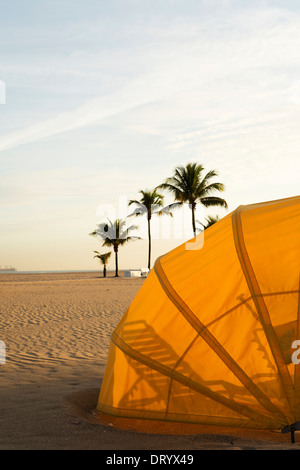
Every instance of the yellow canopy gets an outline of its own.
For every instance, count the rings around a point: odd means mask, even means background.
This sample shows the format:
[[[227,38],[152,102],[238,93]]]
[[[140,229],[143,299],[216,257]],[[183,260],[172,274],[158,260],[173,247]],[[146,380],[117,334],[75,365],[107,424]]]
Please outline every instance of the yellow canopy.
[[[300,196],[287,199],[239,207],[204,232],[204,244],[200,243],[201,234],[191,241],[180,246],[158,259],[146,280],[112,335],[108,360],[97,407],[99,411],[121,417],[125,417],[266,429],[281,429],[300,420],[300,357],[300,305],[299,301],[300,219]]]

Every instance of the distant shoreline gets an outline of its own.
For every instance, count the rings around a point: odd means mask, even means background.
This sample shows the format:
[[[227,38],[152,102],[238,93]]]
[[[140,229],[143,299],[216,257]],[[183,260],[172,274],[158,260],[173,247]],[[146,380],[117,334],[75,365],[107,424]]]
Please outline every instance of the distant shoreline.
[[[18,274],[53,274],[74,273],[99,273],[103,274],[101,269],[99,270],[35,270],[27,270],[21,271],[15,270],[17,271],[0,271],[0,275],[3,274],[7,275],[7,274],[11,275]],[[127,269],[123,269],[119,270],[119,274],[123,274],[125,271],[132,270],[140,270],[140,268],[125,268]],[[110,270],[107,270],[107,274],[113,274],[114,276],[115,271],[114,269]]]
[[[0,284],[7,283],[37,282],[44,281],[93,281],[91,280],[100,281],[113,280],[117,282],[118,280],[141,279],[140,277],[133,278],[131,277],[125,277],[125,270],[119,270],[119,277],[115,277],[115,271],[113,270],[107,272],[106,278],[104,278],[102,270],[88,271],[73,271],[25,271],[0,273]]]

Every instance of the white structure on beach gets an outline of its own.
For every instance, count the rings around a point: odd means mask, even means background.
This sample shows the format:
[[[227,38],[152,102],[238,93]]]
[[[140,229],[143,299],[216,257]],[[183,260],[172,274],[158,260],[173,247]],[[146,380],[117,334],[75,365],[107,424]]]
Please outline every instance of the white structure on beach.
[[[149,269],[147,268],[142,268],[139,270],[125,270],[124,273],[124,277],[147,277],[148,273],[149,273]]]

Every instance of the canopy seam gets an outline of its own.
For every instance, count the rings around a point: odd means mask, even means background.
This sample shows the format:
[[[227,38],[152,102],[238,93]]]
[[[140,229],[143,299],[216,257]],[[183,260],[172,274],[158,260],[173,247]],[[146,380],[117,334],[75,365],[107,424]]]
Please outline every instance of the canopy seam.
[[[158,258],[154,266],[154,269],[161,285],[167,295],[172,302],[196,331],[207,343],[241,382],[263,406],[266,410],[281,416],[282,417],[282,413],[269,399],[254,383],[250,378],[240,367],[217,340],[207,328],[195,315],[184,302],[168,281],[161,265],[160,258]]]
[[[291,402],[293,395],[293,386],[289,372],[283,358],[278,339],[271,322],[268,310],[263,297],[250,260],[245,244],[241,219],[240,214],[243,206],[239,206],[232,214],[232,227],[237,255],[246,281],[252,298],[271,349],[277,368],[278,372],[286,397],[287,402],[292,416]]]
[[[247,405],[241,404],[222,396],[197,382],[162,364],[132,348],[113,332],[111,340],[123,353],[129,356],[133,359],[157,371],[162,374],[171,378],[176,381],[217,402],[228,408],[229,408],[242,415],[246,416],[254,422],[259,422],[263,419],[268,421],[270,424],[275,422],[274,416],[268,416],[263,414],[256,410],[251,409]],[[285,423],[285,419],[282,424]]]

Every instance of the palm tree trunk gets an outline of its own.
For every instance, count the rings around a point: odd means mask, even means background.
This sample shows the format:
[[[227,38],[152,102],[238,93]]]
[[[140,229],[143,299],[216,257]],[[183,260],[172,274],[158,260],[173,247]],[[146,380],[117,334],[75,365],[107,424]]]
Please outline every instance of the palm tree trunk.
[[[106,265],[104,265],[103,270],[103,276],[105,279],[106,275]]]
[[[151,267],[151,237],[150,222],[150,218],[148,218],[148,244],[149,242],[148,249],[148,268],[150,271]]]
[[[192,223],[194,236],[196,236],[196,230],[195,215],[196,203],[194,202],[193,201],[191,206],[192,212]]]
[[[118,270],[118,250],[116,247],[115,252],[115,277],[119,277]]]

